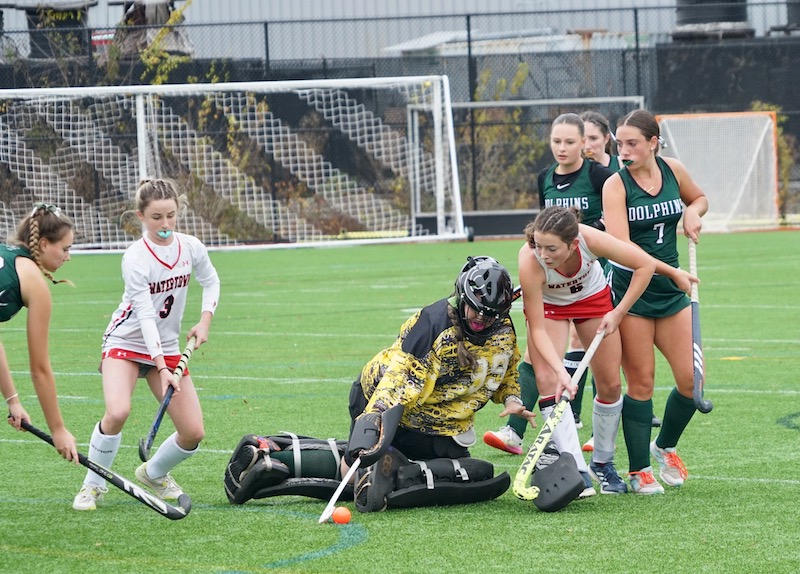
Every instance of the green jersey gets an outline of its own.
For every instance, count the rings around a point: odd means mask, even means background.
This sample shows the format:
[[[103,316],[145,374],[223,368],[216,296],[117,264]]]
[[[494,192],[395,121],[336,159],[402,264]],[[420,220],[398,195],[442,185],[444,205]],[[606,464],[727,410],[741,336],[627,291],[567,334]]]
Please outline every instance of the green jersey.
[[[663,159],[657,157],[656,160],[662,175],[662,189],[654,196],[645,192],[635,181],[626,169],[619,172],[625,186],[630,239],[653,257],[678,268],[677,227],[682,216],[684,207],[680,195],[679,185],[672,171]]]
[[[540,207],[543,209],[554,205],[568,208],[575,207],[582,213],[582,223],[592,225],[602,218],[602,188],[605,181],[614,173],[596,162],[585,160],[579,170],[568,174],[555,174],[558,163],[540,173],[538,180],[540,196]]]
[[[671,169],[662,159],[657,157],[657,163],[662,174],[662,189],[653,197],[638,186],[628,171],[623,169],[619,173],[625,186],[630,239],[652,256],[674,267],[678,267],[677,236],[677,226],[683,212],[683,204],[680,197],[679,185]],[[690,299],[670,278],[655,274],[644,293],[632,306],[629,314],[654,318],[671,316],[690,304]],[[629,287],[633,271],[610,262],[610,282],[615,305],[620,301]]]
[[[20,281],[15,264],[17,257],[25,257],[32,258],[29,251],[25,248],[0,244],[0,322],[4,322],[9,320],[15,316],[24,305],[22,297]]]

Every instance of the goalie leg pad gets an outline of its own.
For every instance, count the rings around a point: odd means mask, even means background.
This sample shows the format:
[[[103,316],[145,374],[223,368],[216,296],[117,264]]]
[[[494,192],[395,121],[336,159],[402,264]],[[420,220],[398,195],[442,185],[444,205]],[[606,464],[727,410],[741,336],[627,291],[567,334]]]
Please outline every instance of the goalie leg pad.
[[[334,483],[334,491],[341,477],[340,463],[347,441],[300,437],[290,432],[283,435],[265,437],[246,435],[242,438],[233,453],[225,472],[224,481],[226,495],[232,504],[241,504],[251,499],[284,494],[295,494],[317,498],[329,492],[333,495],[327,479]],[[286,479],[298,479],[284,488],[275,488]]]
[[[290,474],[288,467],[281,462],[268,456],[264,456],[263,451],[260,451],[257,460],[243,477],[238,488],[233,493],[228,492],[227,485],[226,488],[230,502],[234,504],[242,504],[248,500],[255,497],[258,491],[266,487],[277,485],[287,479]]]
[[[536,507],[545,512],[554,512],[563,508],[578,496],[585,488],[583,479],[578,471],[574,458],[570,453],[562,453],[556,461],[535,472],[533,477],[532,484],[539,488],[539,495],[533,500]]]
[[[242,480],[255,464],[259,458],[264,456],[272,450],[279,450],[278,446],[267,438],[251,434],[243,437],[233,452],[225,471],[224,484],[226,494],[230,502],[234,504],[235,493],[240,489]]]
[[[287,478],[278,484],[271,486],[260,487],[257,491],[253,493],[252,499],[258,499],[277,496],[285,496],[292,495],[308,497],[326,501],[330,500],[337,487],[340,485],[340,480],[325,478]],[[354,495],[353,486],[347,484],[340,495],[341,500],[352,499]]]
[[[496,477],[476,482],[442,482],[434,484],[434,488],[429,488],[427,484],[419,484],[390,493],[387,497],[387,508],[405,508],[444,505],[466,504],[491,500],[498,497],[508,490],[512,480],[506,471]]]
[[[425,484],[434,489],[433,484],[447,482],[452,483],[477,482],[491,479],[494,475],[493,465],[487,461],[469,457],[456,459],[440,458],[423,461],[416,461],[398,469],[397,490],[407,488],[419,484]]]

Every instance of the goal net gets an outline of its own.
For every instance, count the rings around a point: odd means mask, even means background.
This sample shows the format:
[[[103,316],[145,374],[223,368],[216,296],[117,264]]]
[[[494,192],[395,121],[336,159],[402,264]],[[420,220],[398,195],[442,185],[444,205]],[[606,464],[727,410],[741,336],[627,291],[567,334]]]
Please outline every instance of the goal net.
[[[57,204],[76,221],[76,247],[122,248],[141,234],[137,218],[129,218],[138,181],[146,177],[171,177],[188,200],[188,209],[179,216],[179,230],[195,235],[211,246],[275,243],[287,244],[342,240],[348,241],[458,238],[465,237],[457,172],[448,80],[445,76],[268,82],[3,90],[0,112],[0,221],[6,236],[37,201]]]
[[[704,229],[712,231],[731,231],[779,226],[777,159],[777,126],[775,113],[769,112],[742,112],[674,115],[663,115],[658,117],[661,134],[667,145],[660,154],[678,158],[687,168],[692,177],[708,197],[709,210],[704,217]]]

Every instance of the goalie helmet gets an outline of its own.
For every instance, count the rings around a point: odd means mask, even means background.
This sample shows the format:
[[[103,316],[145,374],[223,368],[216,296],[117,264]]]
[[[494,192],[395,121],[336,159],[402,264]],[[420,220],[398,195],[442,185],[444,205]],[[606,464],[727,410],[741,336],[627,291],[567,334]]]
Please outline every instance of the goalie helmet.
[[[513,300],[513,283],[507,270],[493,258],[487,256],[469,257],[455,283],[456,299],[460,324],[468,340],[472,343],[482,345],[493,333],[499,327],[500,321],[510,310]],[[471,329],[465,315],[465,304],[484,317],[495,319],[493,323],[478,333]]]

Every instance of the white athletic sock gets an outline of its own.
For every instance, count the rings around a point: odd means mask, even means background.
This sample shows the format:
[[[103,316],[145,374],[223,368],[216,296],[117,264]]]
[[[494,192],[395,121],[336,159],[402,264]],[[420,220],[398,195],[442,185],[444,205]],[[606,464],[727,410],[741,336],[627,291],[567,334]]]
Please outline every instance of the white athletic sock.
[[[570,453],[575,460],[578,470],[582,472],[588,472],[588,466],[584,460],[571,406],[568,404],[560,421],[556,426],[551,438],[560,452]],[[541,409],[543,419],[549,418],[555,406],[549,406]]]
[[[601,463],[605,463],[613,461],[615,452],[615,442],[619,427],[621,416],[623,402],[621,396],[618,401],[612,404],[600,403],[596,397],[593,403],[593,417],[594,449],[592,457],[593,462]]]
[[[191,450],[186,450],[180,447],[177,443],[177,431],[171,435],[162,443],[148,462],[146,467],[147,475],[151,478],[159,478],[164,476],[180,463],[189,458],[197,452],[198,448]]]
[[[119,448],[121,440],[121,432],[114,435],[105,435],[100,432],[100,423],[96,423],[90,441],[88,458],[99,465],[107,468],[111,468]],[[83,483],[95,486],[106,487],[106,480],[95,473],[89,470]]]

